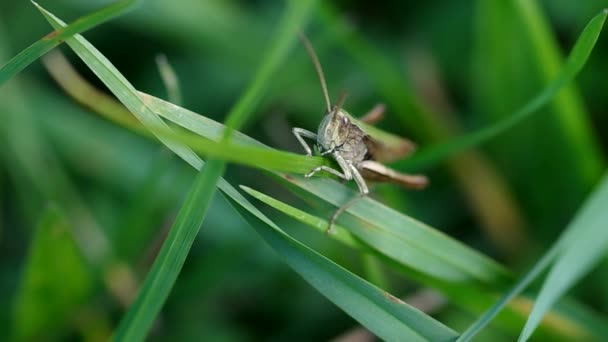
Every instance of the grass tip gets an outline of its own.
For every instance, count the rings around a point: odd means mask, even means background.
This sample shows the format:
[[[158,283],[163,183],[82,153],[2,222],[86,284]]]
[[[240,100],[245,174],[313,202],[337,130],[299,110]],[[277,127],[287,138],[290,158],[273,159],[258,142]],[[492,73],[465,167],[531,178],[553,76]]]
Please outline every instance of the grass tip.
[[[239,185],[240,188],[244,191],[248,193],[250,193],[250,191],[254,190],[249,187],[244,185]]]

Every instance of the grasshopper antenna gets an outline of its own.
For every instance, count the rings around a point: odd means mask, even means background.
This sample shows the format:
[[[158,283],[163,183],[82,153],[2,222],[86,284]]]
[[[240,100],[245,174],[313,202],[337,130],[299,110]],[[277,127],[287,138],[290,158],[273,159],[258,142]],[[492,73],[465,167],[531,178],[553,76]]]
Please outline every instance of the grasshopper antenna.
[[[339,112],[343,105],[347,96],[347,93],[344,91],[343,90],[340,94],[340,95],[337,102],[336,101],[335,110],[337,112]]]
[[[346,98],[347,93],[344,91],[343,90],[340,94],[340,95],[332,112],[333,113],[332,120],[333,121],[338,120],[339,116],[338,114],[344,103]]]
[[[312,61],[317,73],[321,86],[326,103],[328,113],[331,112],[331,102],[329,97],[326,83],[323,71],[320,63],[317,56],[311,43],[308,39],[304,34],[300,31],[299,36]]]

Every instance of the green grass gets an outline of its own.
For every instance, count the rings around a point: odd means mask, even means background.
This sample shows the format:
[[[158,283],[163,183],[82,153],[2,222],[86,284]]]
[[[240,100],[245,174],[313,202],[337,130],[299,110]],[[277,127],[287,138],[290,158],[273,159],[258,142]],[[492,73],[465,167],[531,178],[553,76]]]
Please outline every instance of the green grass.
[[[15,278],[7,262],[0,265],[1,274],[18,279],[3,296],[15,302],[12,334],[17,341],[48,332],[55,340],[75,333],[86,339],[142,340],[149,338],[212,339],[329,339],[355,325],[302,285],[301,279],[352,319],[383,340],[467,341],[482,336],[547,340],[601,340],[608,332],[606,318],[594,311],[608,309],[608,301],[589,299],[605,295],[605,264],[608,238],[605,232],[606,181],[596,173],[604,167],[587,116],[572,81],[604,51],[598,42],[608,12],[603,10],[586,23],[563,65],[550,29],[536,4],[512,3],[504,7],[479,3],[479,21],[493,30],[474,32],[480,38],[479,54],[489,77],[480,79],[489,97],[477,105],[500,109],[486,128],[463,131],[431,107],[421,91],[403,77],[397,61],[344,20],[339,9],[312,1],[286,1],[282,7],[268,6],[258,16],[245,7],[220,3],[208,4],[207,21],[195,30],[187,14],[204,5],[187,1],[165,12],[166,18],[184,17],[168,34],[169,51],[185,46],[214,46],[208,60],[191,62],[177,55],[158,60],[160,76],[151,62],[142,82],[126,72],[80,34],[134,7],[137,2],[123,0],[68,24],[36,5],[56,31],[18,54],[0,70],[2,84],[64,40],[94,75],[81,76],[76,64],[55,51],[43,57],[45,67],[70,97],[115,125],[108,125],[65,100],[65,96],[26,78],[4,85],[1,107],[6,124],[0,137],[7,147],[0,154],[3,175],[17,190],[20,210],[3,196],[3,207],[11,208],[1,223],[26,222],[43,217],[35,232],[22,231],[29,243],[28,260],[18,266],[23,275]],[[401,129],[412,130],[422,146],[413,158],[393,164],[400,169],[428,168],[433,186],[419,194],[395,192],[361,199],[341,216],[331,235],[324,232],[331,212],[357,194],[348,186],[328,177],[305,178],[300,175],[319,165],[332,165],[332,161],[271,148],[293,140],[284,116],[266,114],[292,110],[288,120],[317,123],[321,99],[302,92],[289,93],[294,82],[314,82],[314,75],[304,76],[300,48],[295,49],[297,32],[309,26],[313,43],[321,30],[324,40],[319,54],[330,80],[357,65],[395,115],[386,126],[369,129],[387,144],[398,143]],[[553,170],[537,170],[518,160],[538,183],[538,189],[523,190],[506,175],[518,170],[493,168],[517,153],[533,160],[561,160],[550,151],[513,149],[534,123],[547,122],[547,137],[563,137],[563,150],[572,153],[574,176],[567,192],[569,207],[556,203],[550,220],[533,208],[550,207]],[[539,240],[534,224],[553,222],[552,231],[563,231],[558,240],[546,239],[503,250],[499,239],[516,231],[503,226],[499,235],[480,234],[495,218],[520,216],[529,224],[512,228]],[[500,99],[496,97],[506,86],[491,78],[502,73],[507,84],[526,75],[505,73],[511,63],[532,71],[540,90],[530,87]],[[501,55],[505,48],[491,40],[501,36],[509,44],[509,15],[524,23],[517,29],[527,33],[521,60]],[[428,312],[400,300],[421,287],[435,289],[448,301]],[[147,3],[109,30],[154,26]],[[188,110],[194,88],[209,106]],[[446,24],[420,14],[419,21],[431,30]],[[19,88],[26,89],[33,115],[17,116],[26,102]],[[233,184],[268,206],[258,210]],[[40,291],[52,292],[57,301],[40,301]],[[204,82],[197,79],[198,63],[206,65]],[[89,78],[98,78],[112,95],[98,89]],[[234,44],[220,34],[248,36]],[[275,259],[285,262],[300,278],[284,271]],[[156,27],[145,34],[150,40],[161,39]],[[273,322],[254,329],[249,324],[267,319]],[[331,43],[342,47],[344,55],[333,55]],[[446,4],[445,12],[436,9],[432,17],[453,13]],[[527,274],[520,274],[521,265],[532,265]],[[459,320],[452,319],[454,311],[468,316]],[[150,94],[167,93],[169,102]],[[354,94],[369,96],[363,85]],[[162,219],[167,227],[166,237],[159,228]],[[228,163],[247,167],[227,170]],[[41,210],[49,202],[59,209]],[[355,84],[361,83],[362,74],[354,74]],[[177,38],[192,29],[189,39]],[[477,184],[466,177],[486,179]],[[475,203],[462,204],[461,195]],[[352,107],[368,106],[353,100]]]

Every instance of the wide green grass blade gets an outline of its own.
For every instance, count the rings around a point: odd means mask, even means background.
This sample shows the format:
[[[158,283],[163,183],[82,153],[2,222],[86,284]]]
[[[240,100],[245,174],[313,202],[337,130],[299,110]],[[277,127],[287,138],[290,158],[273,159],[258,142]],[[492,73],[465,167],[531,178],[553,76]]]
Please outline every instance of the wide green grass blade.
[[[284,233],[270,226],[249,212],[239,209],[244,218],[249,222],[269,245],[298,273],[325,296],[382,339],[389,341],[450,341],[455,339],[457,335],[454,331],[430,317],[351,273],[293,239]]]
[[[343,219],[347,219],[349,214],[369,228],[367,235],[369,239],[377,239],[381,236],[386,238],[384,247],[388,248],[390,244],[397,240],[408,248],[401,248],[402,260],[409,266],[429,275],[449,281],[465,283],[470,282],[497,286],[504,285],[510,278],[507,271],[499,264],[435,229],[413,218],[396,211],[366,196],[347,209]],[[282,175],[284,180],[304,190],[312,195],[338,207],[357,195],[354,191],[336,181],[326,178],[318,178],[306,179],[300,176]]]
[[[49,207],[43,214],[33,236],[25,264],[21,283],[18,288],[14,309],[13,322],[15,341],[26,341],[38,339],[42,337],[52,338],[86,302],[94,287],[93,275],[83,255],[79,250],[66,220],[62,213],[56,207]]]
[[[0,70],[0,86],[5,82],[36,60],[61,43],[66,39],[76,34],[84,32],[118,16],[123,14],[139,5],[140,0],[126,0],[116,2],[90,14],[80,18],[68,25],[57,29],[44,37],[21,52],[6,63]]]
[[[411,158],[395,164],[399,169],[417,169],[431,166],[444,160],[453,155],[487,141],[507,131],[535,113],[541,108],[550,102],[559,92],[565,86],[572,82],[585,65],[596,43],[608,14],[608,10],[603,10],[592,19],[587,25],[577,40],[570,54],[558,76],[550,83],[536,96],[519,109],[501,120],[486,127],[460,137],[423,149]]]
[[[458,283],[432,277],[408,266],[408,262],[402,250],[411,248],[391,236],[385,237],[377,231],[366,225],[353,220],[346,220],[344,225],[335,225],[332,229],[336,232],[330,235],[348,246],[360,249],[370,248],[372,252],[398,271],[402,271],[411,278],[427,286],[440,290],[455,304],[473,313],[481,313],[496,300],[494,291],[481,287],[474,283]],[[549,338],[554,338],[559,335],[579,339],[583,336],[591,336],[601,334],[597,320],[587,318],[582,320],[579,318],[589,314],[583,311],[573,312],[560,307],[550,313],[550,318],[543,325],[542,336]],[[254,197],[305,224],[323,232],[327,229],[328,221],[306,213],[252,189],[240,186],[247,192]],[[520,327],[524,324],[530,301],[520,297],[515,301],[505,303],[506,314],[502,313],[497,322],[499,326],[515,335],[519,332]],[[354,240],[346,235],[346,231],[350,232],[358,239]],[[365,230],[371,230],[372,234],[365,235]],[[465,336],[459,338],[466,338],[470,332],[465,332]],[[395,240],[392,244],[387,239]]]
[[[593,194],[586,202],[570,226],[564,233],[562,238],[556,243],[559,250],[556,260],[544,282],[531,313],[519,339],[521,341],[527,341],[541,321],[544,315],[565,292],[590,270],[601,261],[608,251],[608,213],[605,209],[608,205],[608,175],[605,175]]]

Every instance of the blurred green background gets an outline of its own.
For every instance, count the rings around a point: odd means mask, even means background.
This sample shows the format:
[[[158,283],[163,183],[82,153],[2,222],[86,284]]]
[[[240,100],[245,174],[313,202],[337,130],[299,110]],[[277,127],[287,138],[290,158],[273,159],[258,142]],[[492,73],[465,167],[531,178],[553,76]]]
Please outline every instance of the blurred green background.
[[[42,337],[52,340],[105,339],[118,323],[136,284],[143,279],[196,173],[160,145],[109,122],[75,103],[56,85],[38,61],[0,89],[0,304],[0,330],[21,340]],[[416,140],[421,148],[505,117],[524,104],[555,76],[565,55],[587,22],[606,4],[601,1],[476,1],[467,2],[437,1],[427,3],[340,1],[322,7],[305,30],[318,53],[334,100],[342,89],[348,92],[346,108],[357,117],[379,102],[387,104],[387,115],[378,127]],[[537,115],[481,147],[426,170],[433,185],[419,194],[383,185],[374,186],[375,198],[451,235],[519,272],[528,268],[557,237],[602,175],[608,138],[606,82],[608,53],[607,37],[602,36],[578,80]],[[216,196],[183,270],[149,338],[153,340],[327,340],[352,332],[357,324],[298,277],[245,224],[222,197]],[[183,106],[220,122],[252,77],[283,7],[282,1],[146,0],[138,9],[84,34],[140,91],[167,98],[154,58],[164,53],[179,78]],[[324,104],[316,75],[305,50],[298,44],[273,81],[272,89],[243,131],[270,146],[300,153],[300,148],[290,129],[295,126],[315,130],[322,116]],[[34,7],[27,1],[1,1],[0,6],[0,60],[1,64],[52,30]],[[294,236],[356,273],[362,272],[362,256],[276,212],[260,208]],[[605,261],[579,284],[572,294],[600,314],[608,311],[608,265]],[[261,171],[230,165],[226,177],[233,185],[246,184],[301,207],[308,208]],[[108,1],[40,0],[40,4],[68,22],[100,7]],[[446,303],[432,312],[439,320],[459,331],[476,317]],[[419,285],[385,267],[387,281],[393,293],[405,296],[419,290]],[[61,48],[87,80],[103,89],[103,85],[67,48]],[[134,271],[135,279],[108,267],[107,250]],[[490,329],[481,338],[495,341],[512,335]]]

